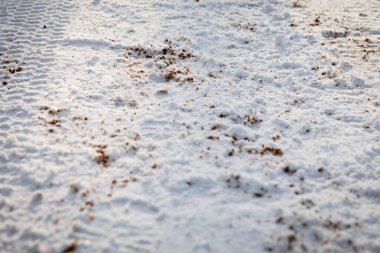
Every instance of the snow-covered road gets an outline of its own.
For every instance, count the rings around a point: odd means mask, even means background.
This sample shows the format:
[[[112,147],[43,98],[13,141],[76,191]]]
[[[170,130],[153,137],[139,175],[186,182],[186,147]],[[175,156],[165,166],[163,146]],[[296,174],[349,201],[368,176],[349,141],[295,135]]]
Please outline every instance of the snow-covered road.
[[[380,0],[296,0],[102,0],[0,0],[0,252],[310,252],[380,252]]]

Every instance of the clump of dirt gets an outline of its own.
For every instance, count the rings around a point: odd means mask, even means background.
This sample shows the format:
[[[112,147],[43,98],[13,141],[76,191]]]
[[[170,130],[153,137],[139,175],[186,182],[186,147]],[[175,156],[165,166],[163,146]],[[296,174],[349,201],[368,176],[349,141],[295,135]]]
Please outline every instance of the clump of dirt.
[[[294,175],[297,171],[297,169],[289,167],[290,166],[287,166],[283,168],[283,172],[289,175]]]
[[[94,208],[94,203],[91,201],[87,201],[86,200],[85,205],[92,208],[93,206]]]
[[[96,162],[103,167],[108,167],[110,159],[110,157],[106,154],[105,150],[107,146],[105,145],[96,145],[92,146],[94,147],[97,154]]]
[[[278,224],[282,224],[284,221],[284,217],[280,216],[276,219],[275,223]]]
[[[58,124],[62,121],[59,119],[53,119],[47,123],[50,123],[48,124],[54,125],[59,127],[60,125]]]
[[[73,241],[72,243],[65,248],[62,252],[63,253],[68,253],[75,252],[77,248],[78,244],[78,241]]]
[[[218,116],[220,118],[227,118],[225,117],[229,116],[229,114],[225,112],[221,112]]]
[[[2,68],[6,71],[7,71],[11,74],[16,74],[14,73],[19,72],[23,71],[23,68],[19,66],[18,66],[20,62],[17,60],[6,59],[2,61]]]
[[[262,122],[264,121],[260,119],[255,115],[248,115],[246,116],[245,117],[243,123],[245,125],[254,125]]]
[[[216,112],[218,117],[221,118],[227,118],[236,124],[241,124],[245,126],[253,126],[258,125],[258,124],[263,122],[263,120],[259,118],[256,114],[256,112],[249,112],[245,114],[240,114],[222,111],[223,112]]]
[[[265,194],[258,192],[256,192],[252,195],[254,195],[254,197],[258,198],[262,198],[264,195]]]
[[[174,81],[178,82],[182,79],[176,75],[182,74],[184,73],[180,70],[174,69],[173,69],[169,70],[170,71],[164,73],[163,76],[167,82],[171,81],[172,80],[176,80]]]
[[[281,156],[283,155],[283,151],[279,148],[274,147],[270,147],[262,145],[262,149],[259,152],[260,155],[264,155],[268,153],[270,153],[275,156]]]
[[[319,16],[317,16],[310,25],[311,26],[319,26],[321,23],[321,17]]]
[[[302,199],[301,204],[307,208],[308,209],[310,209],[314,207],[315,205],[314,201],[313,201],[310,199],[306,199],[304,200],[303,201]]]
[[[213,124],[210,129],[212,130],[216,130],[221,128],[221,125],[219,124]]]
[[[6,59],[2,61],[2,69],[4,70],[5,74],[3,78],[4,79],[11,79],[11,75],[23,71],[23,69],[20,65],[19,67],[20,61],[16,60],[8,59]],[[0,83],[4,86],[6,86],[10,83],[8,81],[4,80]]]
[[[9,73],[13,74],[17,72],[20,72],[24,69],[22,67],[18,67],[16,68],[10,68],[8,69]]]
[[[287,247],[288,251],[292,251],[293,249],[293,245],[296,240],[297,242],[297,236],[295,234],[291,234],[289,235],[288,235],[287,239],[288,245]]]
[[[233,26],[237,28],[239,29],[237,30],[244,30],[255,31],[257,27],[256,24],[251,23],[247,22],[249,23],[242,23],[234,24]]]
[[[68,187],[70,187],[70,192],[74,194],[75,194],[79,193],[79,189],[80,190],[78,186],[76,184],[72,184]]]
[[[232,188],[239,189],[241,186],[240,179],[240,175],[232,175],[224,181],[227,183],[228,187],[228,188]]]
[[[41,110],[39,111],[47,112],[48,116],[46,117],[49,118],[49,116],[58,116],[58,118],[56,117],[51,119],[47,119],[43,117],[40,117],[38,118],[44,121],[44,125],[48,127],[54,126],[55,127],[61,127],[61,120],[59,114],[64,111],[66,110],[64,109],[53,109],[48,106],[43,106],[39,108]],[[49,128],[48,131],[50,133],[54,133],[55,131],[55,129]]]
[[[234,155],[235,154],[235,150],[234,149],[230,149],[232,150],[228,151],[228,156],[230,156],[230,157]]]
[[[56,115],[66,110],[64,109],[53,109],[48,106],[44,106],[40,107],[40,110],[43,111],[47,111],[49,115]]]
[[[213,140],[217,140],[221,139],[217,136],[216,136],[211,135],[207,137],[207,139],[211,140],[215,141]]]

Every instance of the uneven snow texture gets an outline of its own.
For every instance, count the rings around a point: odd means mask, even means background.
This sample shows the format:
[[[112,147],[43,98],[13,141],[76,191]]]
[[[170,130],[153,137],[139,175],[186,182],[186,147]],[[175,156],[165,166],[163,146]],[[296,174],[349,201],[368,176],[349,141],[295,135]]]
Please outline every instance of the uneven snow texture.
[[[74,0],[0,0],[0,252],[286,252],[380,252],[380,90],[380,0],[312,0],[308,1],[264,0]]]

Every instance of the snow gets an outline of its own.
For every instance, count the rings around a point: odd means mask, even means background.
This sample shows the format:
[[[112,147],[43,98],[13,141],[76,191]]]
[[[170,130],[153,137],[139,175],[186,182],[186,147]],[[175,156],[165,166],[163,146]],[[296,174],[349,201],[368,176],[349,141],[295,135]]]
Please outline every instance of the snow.
[[[49,0],[2,0],[0,4],[0,58],[2,66],[0,77],[0,252],[380,252],[380,147],[379,87],[380,83],[380,2],[376,0],[312,0],[308,1],[264,0],[198,0],[159,1],[151,0]]]

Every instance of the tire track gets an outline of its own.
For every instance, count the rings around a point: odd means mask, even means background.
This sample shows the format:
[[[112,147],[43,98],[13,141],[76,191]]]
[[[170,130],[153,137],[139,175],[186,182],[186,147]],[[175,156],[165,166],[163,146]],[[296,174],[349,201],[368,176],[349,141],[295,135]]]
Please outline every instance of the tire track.
[[[46,187],[52,174],[48,177],[38,178],[42,174],[37,172],[44,167],[43,159],[44,148],[41,144],[44,137],[38,118],[42,101],[41,98],[47,97],[49,90],[54,88],[48,74],[55,66],[55,41],[64,36],[66,26],[74,9],[74,4],[68,0],[59,1],[25,0],[1,0],[0,5],[0,146],[1,151],[0,158],[0,224],[0,234],[2,238],[0,245],[0,252],[41,252],[49,246],[47,240],[37,243],[36,240],[46,238],[51,231],[44,230],[43,226],[38,225],[42,215],[34,209],[41,203],[43,196],[39,190]]]

